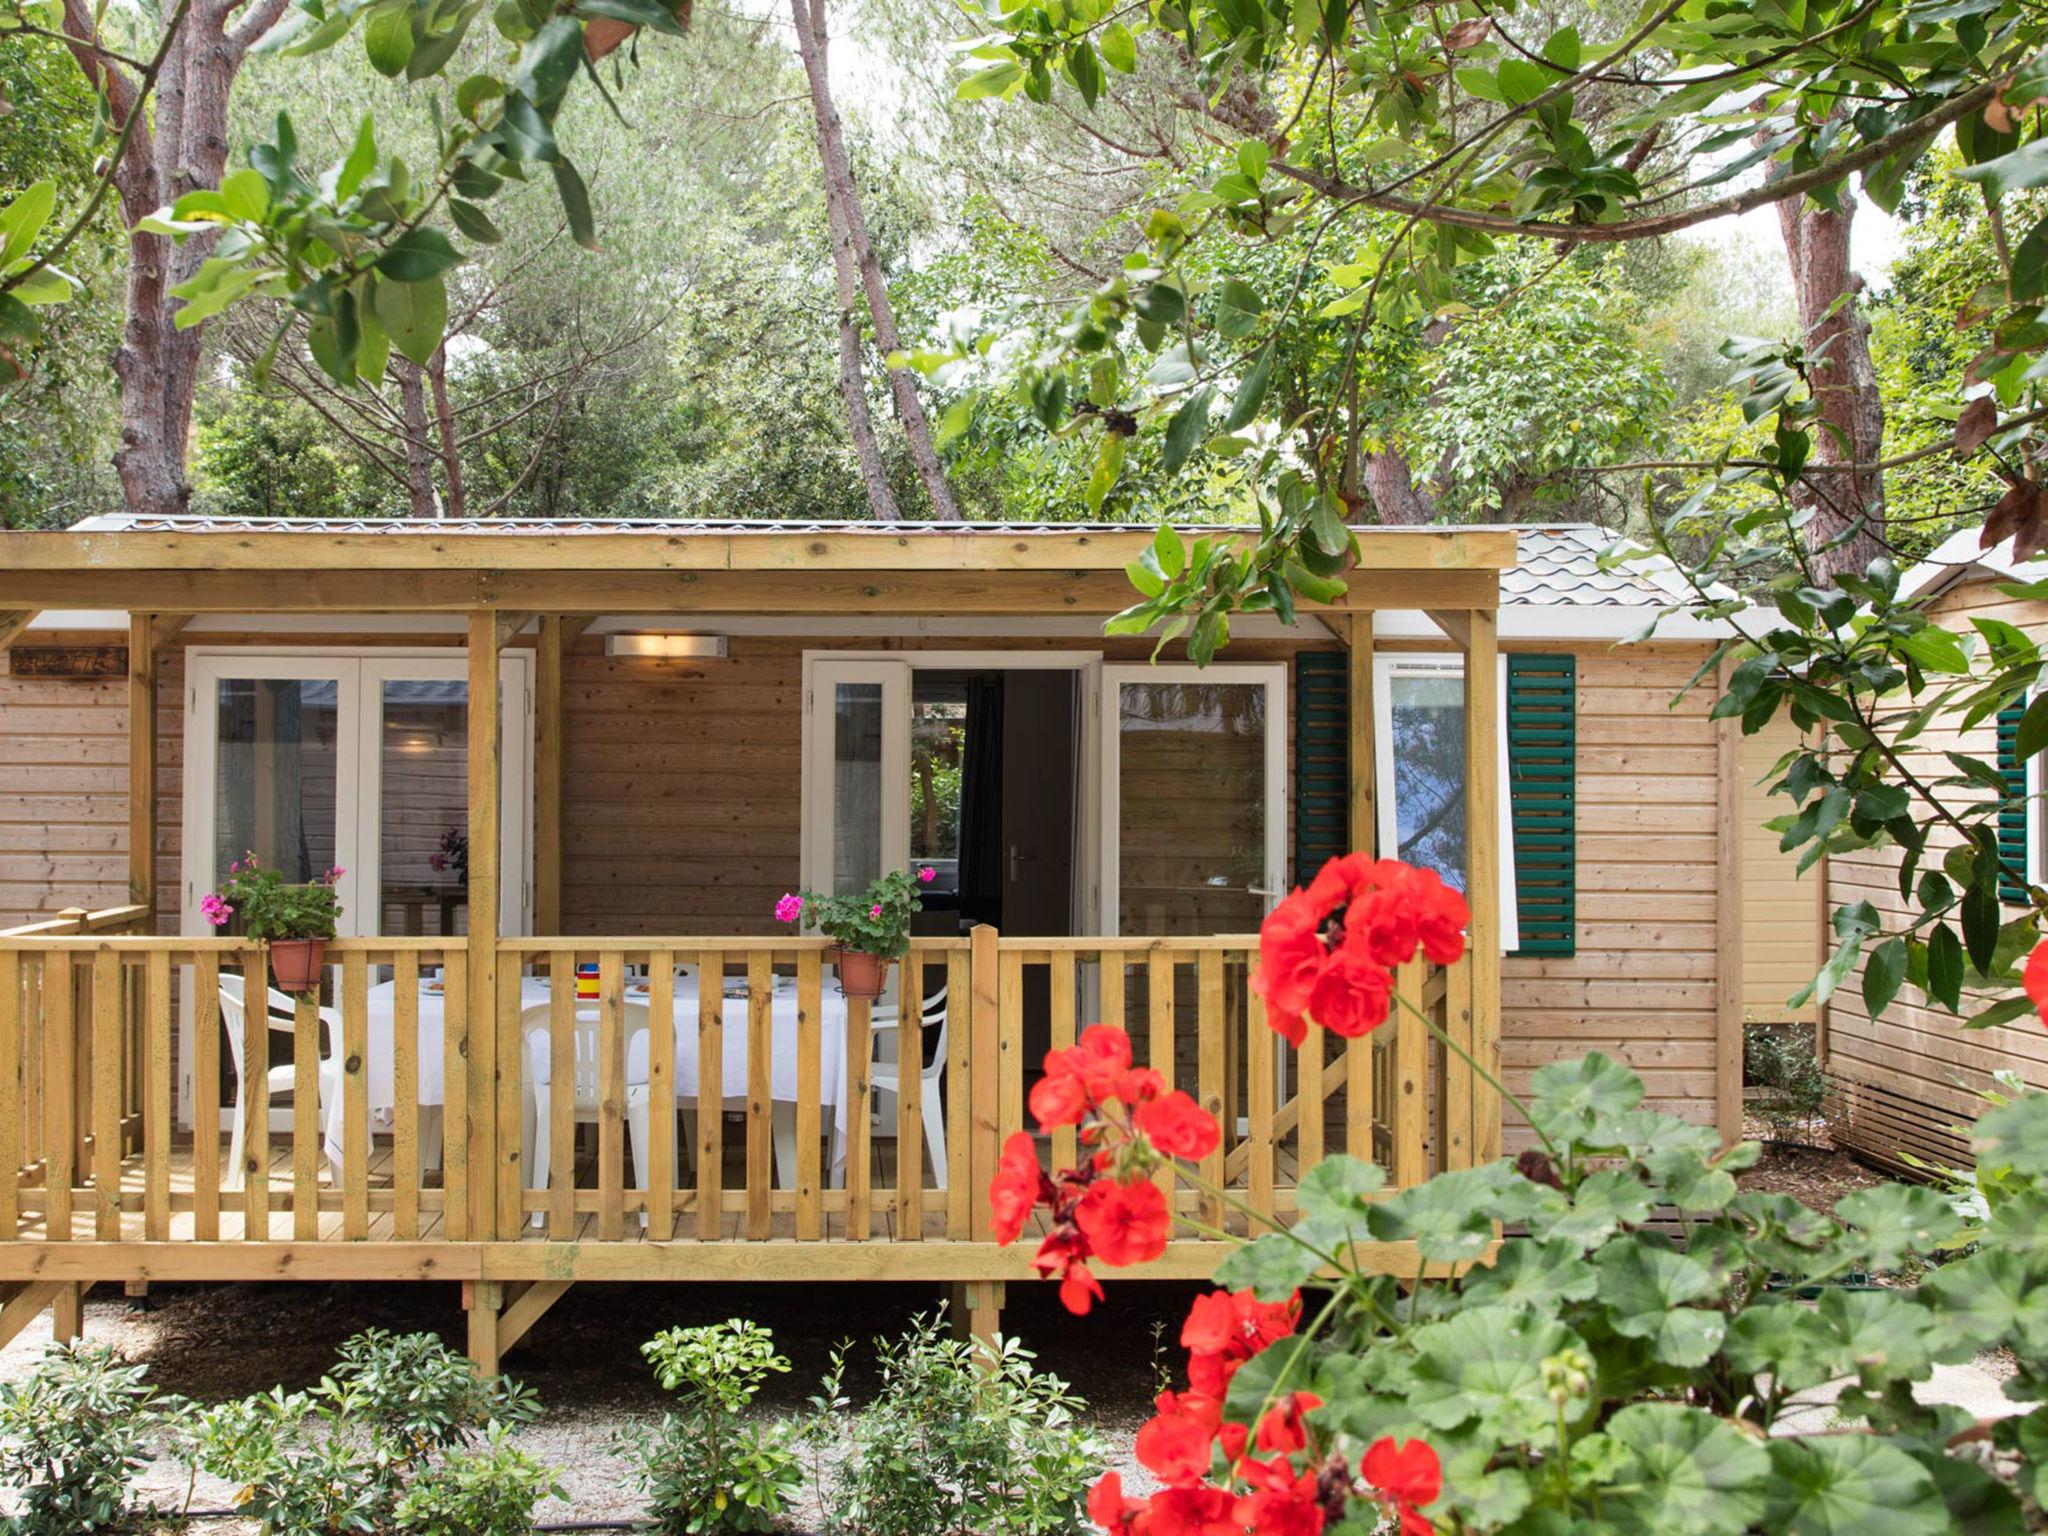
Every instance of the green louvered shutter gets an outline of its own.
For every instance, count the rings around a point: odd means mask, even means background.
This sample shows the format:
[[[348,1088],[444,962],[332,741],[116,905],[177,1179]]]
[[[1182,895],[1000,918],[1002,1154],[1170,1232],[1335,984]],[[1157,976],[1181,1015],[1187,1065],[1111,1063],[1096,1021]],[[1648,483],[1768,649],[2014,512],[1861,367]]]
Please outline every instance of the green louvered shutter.
[[[1576,942],[1576,727],[1575,658],[1571,655],[1511,655],[1507,659],[1507,710],[1510,787],[1520,943],[1517,954],[1549,956],[1573,956]]]
[[[1344,652],[1298,652],[1295,663],[1294,884],[1307,883],[1328,859],[1346,854],[1349,850],[1349,747],[1348,658]]]
[[[1997,768],[2004,781],[2006,803],[1998,816],[1998,846],[2002,865],[2024,871],[2028,866],[2027,829],[2027,772],[2017,753],[2017,735],[2027,702],[2021,699],[2001,710],[1997,717]],[[2002,903],[2025,904],[2028,898],[2023,885],[2001,872],[1999,894]]]

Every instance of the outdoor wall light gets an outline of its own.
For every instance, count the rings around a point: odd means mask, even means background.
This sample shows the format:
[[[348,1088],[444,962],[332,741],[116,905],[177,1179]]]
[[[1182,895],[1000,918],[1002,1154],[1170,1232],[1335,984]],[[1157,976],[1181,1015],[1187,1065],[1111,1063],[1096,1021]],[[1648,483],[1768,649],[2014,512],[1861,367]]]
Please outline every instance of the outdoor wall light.
[[[727,654],[727,638],[722,635],[665,632],[661,633],[620,633],[606,635],[606,655],[676,659],[724,659]]]

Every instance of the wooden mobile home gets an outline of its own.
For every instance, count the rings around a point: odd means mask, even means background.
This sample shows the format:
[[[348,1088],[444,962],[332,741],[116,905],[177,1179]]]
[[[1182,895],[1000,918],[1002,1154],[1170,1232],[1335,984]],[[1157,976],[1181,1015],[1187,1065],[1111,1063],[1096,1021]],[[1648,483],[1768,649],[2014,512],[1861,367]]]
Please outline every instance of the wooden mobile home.
[[[1838,988],[1824,1013],[1824,1056],[1844,1102],[1841,1135],[1856,1153],[1900,1171],[1925,1173],[1927,1164],[1966,1169],[1973,1163],[1965,1127],[1987,1107],[1980,1094],[1994,1086],[1994,1073],[2015,1073],[2033,1089],[2048,1087],[2048,1036],[2033,1017],[1975,1032],[1907,986],[1881,1019],[1871,1019],[1857,983]],[[2015,599],[1999,589],[2008,584],[2038,580],[2045,567],[2015,563],[2009,542],[1987,551],[1979,548],[1979,529],[1960,531],[1902,579],[1901,595],[1925,597],[1930,616],[1965,633],[1975,619],[2001,619],[2039,640],[2048,634],[2048,602]],[[2004,863],[2027,870],[2030,883],[2048,885],[2048,830],[2044,830],[2040,758],[2021,766],[2013,749],[2021,708],[2013,706],[1971,732],[1928,733],[1919,750],[1947,773],[1940,751],[1963,752],[1999,767],[2011,796],[2028,795],[2024,812],[2003,814],[1998,829]],[[1869,899],[1888,920],[1908,916],[1897,889],[1898,851],[1882,849],[1832,856],[1824,862],[1825,896],[1830,905]],[[1937,828],[1930,841],[1930,862],[1953,843],[1954,837]],[[2012,917],[2025,892],[2010,884],[2001,891]]]
[[[1441,868],[1473,901],[1471,957],[1400,986],[1513,1084],[1546,1063],[1601,1048],[1642,1074],[1654,1105],[1738,1131],[1746,951],[1772,945],[1744,916],[1787,872],[1748,869],[1742,743],[1702,689],[1673,702],[1717,636],[1681,617],[1646,644],[1620,644],[1681,594],[1669,572],[1601,570],[1597,529],[1363,530],[1347,597],[1289,627],[1253,617],[1206,671],[1100,633],[1149,528],[757,523],[251,522],[100,518],[64,533],[0,535],[0,1290],[0,1338],[50,1304],[67,1330],[87,1285],[131,1279],[442,1278],[463,1283],[475,1355],[488,1363],[577,1279],[898,1278],[954,1284],[983,1328],[1030,1253],[990,1244],[983,1190],[1041,1052],[1096,1017],[1125,1023],[1143,1055],[1218,1111],[1227,1135],[1208,1172],[1261,1210],[1286,1215],[1299,1169],[1332,1150],[1377,1157],[1401,1185],[1519,1144],[1489,1089],[1406,1018],[1364,1041],[1278,1042],[1244,983],[1268,903],[1334,853],[1365,844]],[[244,850],[301,877],[340,865],[345,916],[323,996],[236,1008],[263,957],[204,924],[198,902]],[[937,871],[897,992],[872,1007],[837,996],[820,945],[771,921],[778,894],[855,882],[914,861]],[[1153,1275],[1206,1274],[1218,1245],[1178,1237]],[[1209,1198],[1181,1188],[1180,1208],[1214,1221]]]

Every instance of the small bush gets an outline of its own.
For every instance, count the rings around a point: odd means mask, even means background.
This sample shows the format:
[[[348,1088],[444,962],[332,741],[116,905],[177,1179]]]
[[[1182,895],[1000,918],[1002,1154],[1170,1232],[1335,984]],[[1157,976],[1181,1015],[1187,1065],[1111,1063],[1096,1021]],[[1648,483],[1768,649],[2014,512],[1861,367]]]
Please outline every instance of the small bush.
[[[1772,1141],[1810,1142],[1815,1122],[1824,1118],[1829,1096],[1827,1075],[1815,1051],[1812,1026],[1793,1023],[1752,1023],[1745,1025],[1745,1073],[1747,1085],[1758,1091],[1747,1107],[1768,1125]]]
[[[901,1341],[877,1343],[883,1389],[871,1404],[845,1413],[836,1364],[820,1404],[843,1413],[846,1453],[824,1502],[832,1528],[864,1536],[937,1536],[958,1531],[983,1536],[1038,1536],[1081,1529],[1084,1488],[1102,1464],[1101,1448],[1076,1420],[1084,1405],[1062,1380],[1035,1369],[1033,1355],[1014,1339],[999,1340],[993,1349],[947,1338],[940,1318],[921,1319]]]
[[[81,1533],[138,1529],[146,1515],[129,1507],[129,1485],[147,1460],[146,1443],[172,1405],[145,1382],[146,1366],[125,1364],[110,1349],[81,1342],[53,1345],[31,1373],[18,1384],[0,1384],[0,1487],[15,1495],[16,1513],[0,1516],[0,1531],[9,1536],[77,1536]]]
[[[188,1461],[242,1489],[241,1508],[271,1536],[323,1536],[336,1532],[473,1530],[486,1533],[525,1531],[526,1524],[492,1523],[473,1512],[500,1512],[524,1500],[522,1522],[553,1484],[550,1475],[504,1441],[505,1431],[538,1417],[536,1397],[504,1377],[477,1379],[467,1359],[431,1335],[396,1336],[373,1329],[344,1343],[335,1372],[310,1391],[289,1394],[277,1390],[204,1411],[191,1424]],[[417,1493],[428,1524],[408,1524],[399,1511]],[[429,1517],[457,1516],[472,1523],[435,1526]],[[503,1491],[487,1487],[493,1467],[506,1478]]]
[[[480,1446],[453,1452],[424,1470],[400,1498],[396,1511],[398,1529],[410,1536],[531,1536],[535,1508],[542,1499],[561,1491],[553,1470],[510,1443],[506,1425],[490,1424]]]
[[[677,1406],[650,1431],[622,1434],[616,1445],[631,1460],[648,1503],[648,1519],[668,1536],[769,1530],[802,1479],[793,1428],[780,1421],[765,1423],[748,1419],[746,1412],[769,1375],[788,1371],[789,1362],[776,1352],[770,1330],[737,1319],[718,1325],[666,1330],[641,1347],[663,1388],[677,1394]]]

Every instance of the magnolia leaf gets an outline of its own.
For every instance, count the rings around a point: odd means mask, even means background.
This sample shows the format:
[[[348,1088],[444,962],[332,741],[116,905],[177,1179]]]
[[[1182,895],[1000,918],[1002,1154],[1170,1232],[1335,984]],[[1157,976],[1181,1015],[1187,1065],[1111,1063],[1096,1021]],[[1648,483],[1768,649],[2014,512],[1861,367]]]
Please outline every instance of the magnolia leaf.
[[[432,227],[419,227],[404,232],[388,246],[377,260],[376,269],[380,275],[399,283],[414,283],[437,277],[462,259],[442,232]]]
[[[444,280],[437,275],[415,282],[381,280],[377,283],[373,304],[377,320],[394,348],[414,363],[424,367],[443,339],[447,321],[447,302]]]
[[[1112,22],[1104,31],[1098,41],[1099,52],[1103,61],[1118,72],[1128,74],[1135,70],[1137,59],[1135,38],[1123,22]]]
[[[1957,421],[1953,438],[1953,451],[1956,458],[1965,460],[1986,442],[1995,430],[1998,413],[1995,399],[1987,393],[1972,400],[1964,408]]]
[[[1275,346],[1270,341],[1260,352],[1242,381],[1223,424],[1225,433],[1236,433],[1254,420],[1263,404],[1274,362]]]
[[[1218,331],[1227,337],[1240,338],[1250,335],[1256,330],[1263,313],[1263,303],[1257,291],[1247,283],[1237,278],[1227,278],[1218,286],[1214,320]]]
[[[1177,472],[1191,455],[1206,432],[1214,392],[1212,386],[1204,386],[1184,401],[1168,420],[1162,456],[1162,468],[1168,476]]]
[[[363,23],[362,33],[366,58],[376,71],[388,78],[394,78],[404,72],[414,48],[412,24],[413,6],[401,1],[374,9]]]
[[[1606,1435],[1626,1453],[1621,1469],[1600,1494],[1600,1514],[1625,1536],[1668,1536],[1677,1531],[1692,1536],[1740,1536],[1763,1516],[1772,1461],[1763,1447],[1719,1418],[1697,1409],[1668,1403],[1639,1403],[1620,1409],[1606,1426]]]
[[[1097,452],[1095,466],[1085,492],[1086,504],[1091,515],[1099,513],[1105,500],[1117,482],[1123,463],[1127,439],[1122,432],[1105,431]]]

